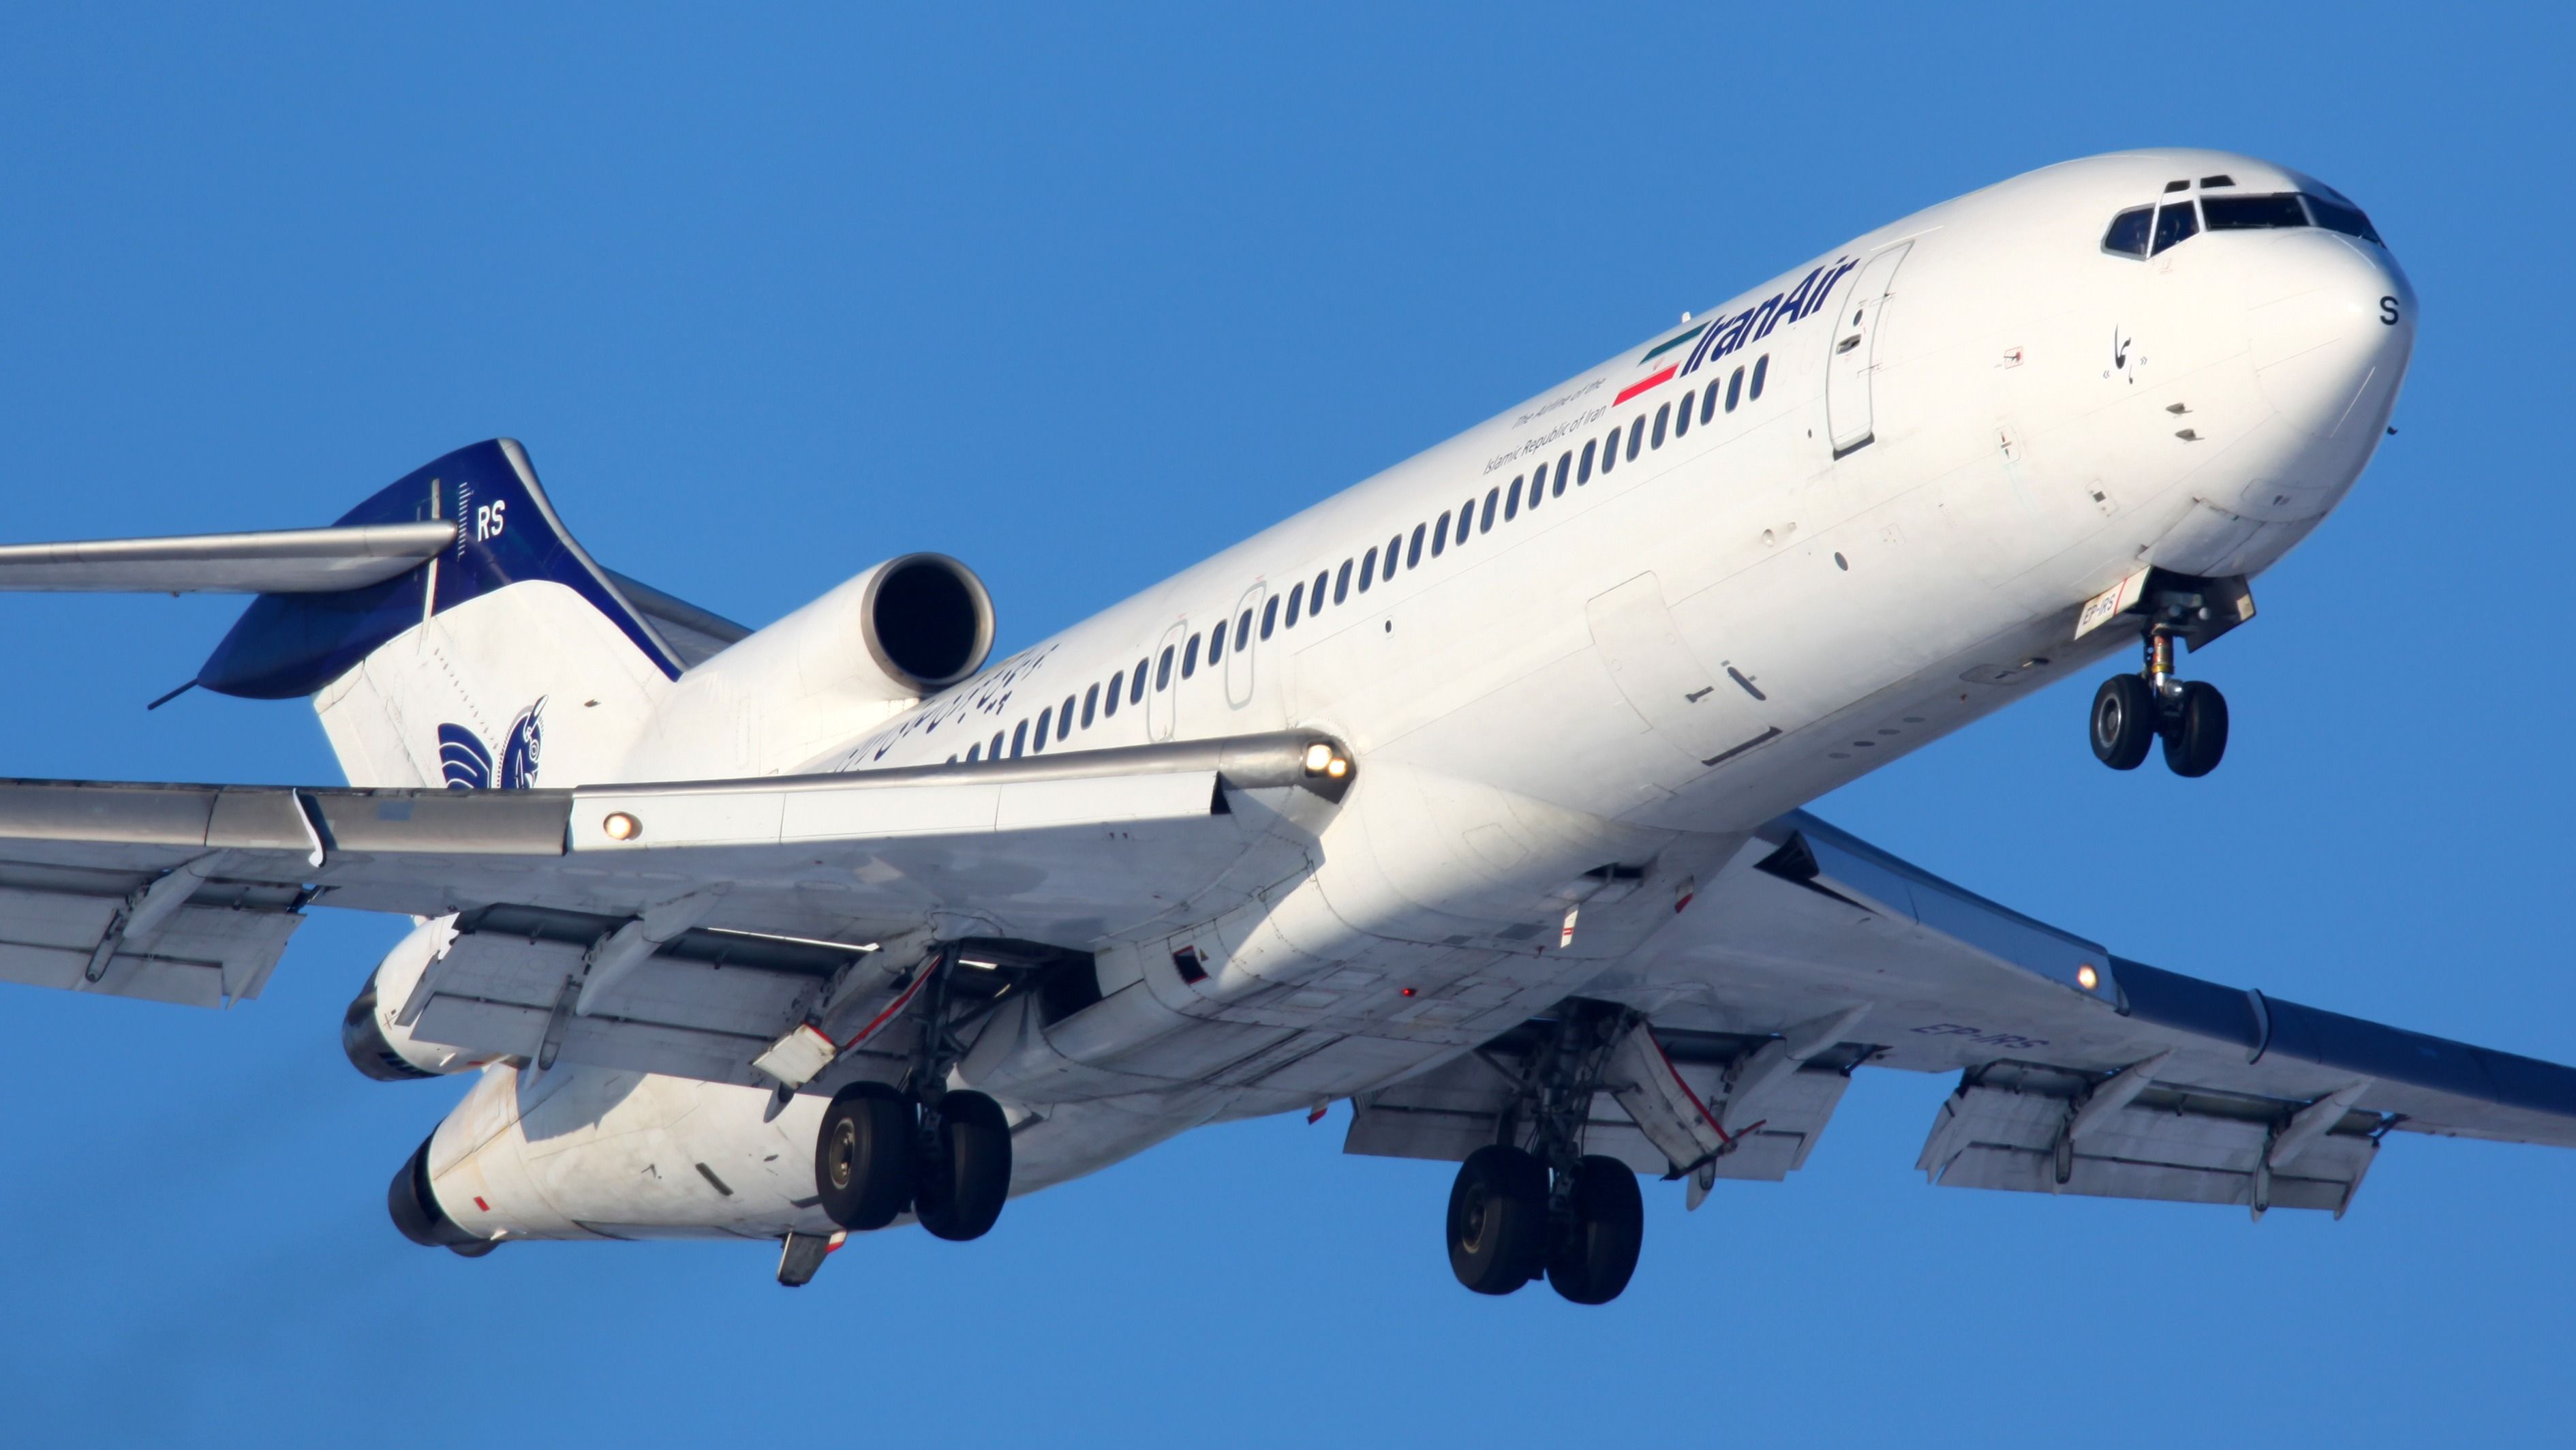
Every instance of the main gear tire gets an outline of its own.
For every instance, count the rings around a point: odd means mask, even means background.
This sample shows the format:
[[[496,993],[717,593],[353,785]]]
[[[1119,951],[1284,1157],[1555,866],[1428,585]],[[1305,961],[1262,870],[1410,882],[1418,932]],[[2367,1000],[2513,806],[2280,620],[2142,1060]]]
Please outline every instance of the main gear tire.
[[[1626,1164],[1602,1155],[1582,1157],[1576,1167],[1570,1200],[1571,1219],[1551,1239],[1546,1276],[1563,1298],[1578,1304],[1597,1305],[1615,1300],[1628,1284],[1636,1266],[1642,1245],[1643,1203],[1636,1175]]]
[[[1446,1239],[1452,1271],[1463,1286],[1479,1294],[1500,1295],[1516,1291],[1543,1271],[1546,1253],[1548,1171],[1530,1152],[1509,1145],[1488,1145],[1476,1150],[1462,1163],[1449,1198]]]
[[[912,1104],[888,1084],[864,1081],[841,1089],[825,1111],[817,1144],[816,1181],[821,1208],[836,1225],[852,1231],[883,1229],[912,1202],[915,1117]]]
[[[1006,1113],[994,1099],[978,1091],[950,1091],[939,1100],[935,1132],[915,1136],[914,1212],[922,1226],[934,1236],[953,1242],[980,1238],[994,1226],[1007,1199],[1012,1176],[1012,1138]]]
[[[2133,770],[2143,762],[2158,737],[2162,712],[2153,687],[2142,676],[2130,674],[2110,677],[2098,689],[2092,705],[2089,732],[2093,751],[2101,762],[2116,770]]]
[[[2188,778],[2204,776],[2216,768],[2223,757],[2228,739],[2228,711],[2223,695],[2212,685],[2196,681],[2183,685],[2179,709],[2167,724],[2163,737],[2165,762],[2174,774]]]

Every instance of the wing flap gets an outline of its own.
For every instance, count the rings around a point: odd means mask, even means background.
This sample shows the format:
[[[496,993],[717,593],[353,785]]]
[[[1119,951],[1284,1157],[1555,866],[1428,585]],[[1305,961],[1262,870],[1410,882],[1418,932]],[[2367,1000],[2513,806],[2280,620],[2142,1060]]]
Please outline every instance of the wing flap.
[[[1698,902],[1640,950],[1636,978],[1607,994],[1654,1010],[1659,1035],[1678,1025],[1724,1032],[1779,1032],[1802,1019],[1867,1003],[1868,1060],[1876,1065],[1961,1073],[1960,1086],[1925,1145],[1921,1167],[1943,1185],[2342,1210],[2387,1131],[2410,1131],[2576,1147],[2576,1069],[2344,1016],[2137,963],[1966,891],[1799,812],[1782,818],[1696,895]]]

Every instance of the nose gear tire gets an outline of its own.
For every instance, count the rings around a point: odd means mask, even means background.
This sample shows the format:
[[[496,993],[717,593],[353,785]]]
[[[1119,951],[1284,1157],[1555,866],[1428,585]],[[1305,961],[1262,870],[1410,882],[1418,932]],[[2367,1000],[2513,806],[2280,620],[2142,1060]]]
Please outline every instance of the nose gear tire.
[[[1634,1172],[1621,1161],[1598,1155],[1583,1157],[1576,1166],[1570,1206],[1572,1219],[1551,1240],[1546,1277],[1561,1296],[1574,1303],[1597,1306],[1616,1298],[1627,1286],[1637,1263],[1642,1243],[1643,1201]]]
[[[913,1106],[889,1085],[871,1082],[850,1085],[837,1094],[825,1112],[817,1144],[816,1180],[821,1209],[843,1229],[861,1231],[885,1228],[909,1205],[913,1195],[912,1155],[916,1126]]]
[[[2104,681],[2093,700],[2090,724],[2091,745],[2098,759],[2115,770],[2133,770],[2144,761],[2158,734],[2162,714],[2152,686],[2139,675],[2118,675]]]
[[[1481,1294],[1498,1295],[1514,1292],[1542,1272],[1546,1258],[1548,1214],[1548,1172],[1535,1156],[1514,1146],[1488,1145],[1473,1152],[1461,1165],[1450,1196],[1447,1215],[1447,1245],[1453,1272],[1464,1287]]]
[[[2214,771],[2223,757],[2227,743],[2229,720],[2225,699],[2214,686],[2196,681],[2184,684],[2178,710],[2162,732],[2165,763],[2177,775],[2194,779]]]
[[[944,1240],[965,1241],[981,1237],[995,1224],[1007,1198],[1012,1174],[1012,1142],[1007,1116],[995,1100],[977,1091],[948,1091],[937,1106],[938,1124],[927,1143],[916,1133],[913,1189],[915,1214],[926,1231]]]

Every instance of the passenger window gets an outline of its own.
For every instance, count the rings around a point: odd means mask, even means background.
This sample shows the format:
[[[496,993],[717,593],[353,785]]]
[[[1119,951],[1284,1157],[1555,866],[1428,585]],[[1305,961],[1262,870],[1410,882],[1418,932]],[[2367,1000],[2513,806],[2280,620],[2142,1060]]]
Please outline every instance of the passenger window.
[[[1225,650],[1227,641],[1227,627],[1221,618],[1219,624],[1211,631],[1207,659],[1208,664],[1212,667],[1218,664]]]
[[[2191,199],[2185,198],[2179,201],[2167,203],[2158,212],[2152,251],[2157,255],[2196,234],[2199,229],[2198,221]]]
[[[1027,731],[1027,721],[1023,720],[1016,724],[1013,730],[1010,748],[1010,758],[1020,758],[1024,753]]]
[[[1073,728],[1073,716],[1075,704],[1075,696],[1068,694],[1062,702],[1057,719],[1056,739],[1061,740],[1068,738]]]
[[[1252,617],[1252,611],[1248,607],[1239,613],[1233,646],[1238,652],[1247,646],[1250,640]]]
[[[1521,477],[1516,476],[1509,486],[1509,494],[1502,518],[1508,521],[1516,517],[1519,511],[1522,487],[1525,480]]]
[[[1407,550],[1405,567],[1409,570],[1418,566],[1422,557],[1427,527],[1418,523],[1412,532]]]
[[[1641,415],[1630,426],[1625,451],[1626,461],[1633,461],[1639,456],[1647,420]]]
[[[1733,372],[1729,380],[1725,401],[1725,409],[1729,412],[1735,411],[1738,405],[1745,374],[1743,369],[1740,365]]]
[[[1620,430],[1614,427],[1601,441],[1601,457],[1600,472],[1606,478],[1616,466],[1619,442]]]
[[[1269,596],[1264,605],[1259,636],[1265,641],[1273,636],[1280,608],[1280,598],[1274,594]]]
[[[989,753],[990,758],[997,761],[1004,758],[1004,734],[997,731],[991,739]]]
[[[1092,726],[1095,720],[1096,710],[1100,695],[1100,687],[1096,682],[1085,692],[1082,708],[1081,725],[1086,730]],[[1115,698],[1113,685],[1111,699]]]
[[[1287,625],[1293,628],[1298,621],[1306,585],[1302,581],[1293,586],[1288,602],[1286,620]]]
[[[1377,561],[1379,551],[1372,546],[1365,554],[1358,573],[1358,585],[1360,592],[1365,593],[1370,589],[1375,579]]]
[[[1484,500],[1478,532],[1489,532],[1494,525],[1500,497],[1500,486],[1490,489]]]
[[[1146,687],[1147,673],[1147,660],[1141,656],[1132,673],[1128,701],[1131,705],[1140,703]]]
[[[1686,435],[1691,425],[1693,408],[1696,400],[1694,393],[1686,392],[1681,401],[1675,418],[1674,435],[1677,439]]]
[[[1749,396],[1756,401],[1762,396],[1767,372],[1768,354],[1759,357],[1754,365],[1750,382]]]
[[[1335,577],[1333,591],[1333,602],[1337,605],[1345,602],[1348,596],[1353,565],[1351,560],[1346,559]]]
[[[983,747],[980,741],[970,746],[965,756],[966,763],[974,763],[980,760]]]
[[[1547,465],[1543,462],[1532,472],[1528,498],[1528,507],[1534,511],[1545,498],[1548,470]]]
[[[1392,580],[1397,570],[1397,554],[1403,543],[1402,534],[1391,538],[1385,550],[1381,579]]]
[[[1555,474],[1551,492],[1553,496],[1562,496],[1567,486],[1567,476],[1574,456],[1570,450],[1561,454],[1555,468]]]
[[[1107,688],[1104,712],[1104,717],[1114,717],[1119,707],[1121,694],[1126,678],[1125,671],[1114,672]]]
[[[1596,443],[1588,439],[1582,451],[1577,468],[1576,482],[1578,486],[1588,483],[1593,472]]]
[[[2117,214],[2109,226],[2100,245],[2105,252],[2143,259],[2147,254],[2153,207],[2139,207]]]
[[[1157,662],[1155,674],[1154,688],[1158,692],[1165,690],[1170,684],[1172,666],[1174,661],[1175,651],[1172,646],[1165,646]]]
[[[2202,218],[2208,230],[2279,228],[2303,228],[2309,224],[2296,193],[2295,194],[2204,196],[2201,200]]]
[[[1472,495],[1462,505],[1459,511],[1455,535],[1457,542],[1464,543],[1473,531],[1476,502]]]
[[[1658,450],[1665,440],[1668,422],[1672,409],[1671,404],[1667,402],[1659,407],[1654,417],[1651,438],[1651,447]]]
[[[1449,513],[1444,511],[1434,526],[1431,538],[1431,554],[1436,559],[1445,551],[1451,518]]]
[[[1042,752],[1047,743],[1053,711],[1052,707],[1042,709],[1037,719],[1032,750],[1036,752]]]
[[[1309,603],[1309,616],[1319,616],[1325,604],[1325,594],[1329,578],[1329,571],[1320,571],[1313,581]]]
[[[2353,207],[2312,194],[2303,194],[2303,198],[2317,226],[2385,247],[2384,243],[2363,212]]]
[[[1704,425],[1710,422],[1717,408],[1719,399],[1719,388],[1713,380],[1702,396],[1698,421]]]
[[[1195,632],[1188,637],[1182,654],[1181,677],[1185,680],[1193,677],[1197,666],[1203,637]]]

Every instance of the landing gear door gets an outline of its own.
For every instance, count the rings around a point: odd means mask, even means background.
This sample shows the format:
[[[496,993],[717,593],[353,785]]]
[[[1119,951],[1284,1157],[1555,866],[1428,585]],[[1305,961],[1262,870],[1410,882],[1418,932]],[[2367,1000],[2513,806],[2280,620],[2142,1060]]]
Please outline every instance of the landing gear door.
[[[1873,256],[1862,269],[1834,315],[1835,324],[1828,334],[1829,353],[1826,392],[1826,410],[1834,457],[1838,459],[1870,443],[1874,437],[1872,382],[1875,348],[1881,320],[1894,275],[1910,249],[1911,241],[1897,244]]]

